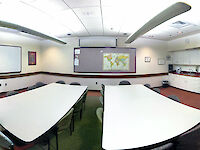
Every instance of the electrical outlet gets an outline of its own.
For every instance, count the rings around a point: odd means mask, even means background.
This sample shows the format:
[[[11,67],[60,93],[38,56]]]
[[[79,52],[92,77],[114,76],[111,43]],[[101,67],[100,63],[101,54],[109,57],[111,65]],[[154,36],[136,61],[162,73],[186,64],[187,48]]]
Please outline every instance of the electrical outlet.
[[[5,86],[7,86],[7,83],[5,83]]]

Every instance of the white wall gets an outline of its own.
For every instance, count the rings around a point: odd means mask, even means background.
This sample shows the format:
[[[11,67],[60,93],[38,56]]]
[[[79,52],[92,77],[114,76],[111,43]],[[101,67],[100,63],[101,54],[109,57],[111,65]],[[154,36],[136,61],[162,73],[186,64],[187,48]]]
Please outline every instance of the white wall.
[[[175,51],[179,50],[190,49],[198,47],[200,47],[200,33],[199,33],[192,35],[177,39],[173,40],[168,42],[168,51]]]
[[[10,33],[0,32],[0,36],[4,37],[6,38],[0,39],[1,44],[22,46],[22,72],[20,73],[25,73],[41,71],[54,72],[59,73],[74,74],[73,69],[73,53],[74,47],[79,47],[79,39],[74,37],[70,38],[64,39],[67,43],[66,45],[58,44],[54,42],[46,41],[42,41],[28,37],[20,35]],[[145,39],[141,38],[137,40],[131,45],[125,45],[124,42],[125,38],[118,38],[118,43],[116,44],[120,47],[134,47],[137,49],[136,54],[136,73],[132,74],[145,74],[160,73],[167,72],[167,61],[165,65],[158,65],[157,61],[159,57],[160,58],[164,58],[168,55],[167,48],[167,43],[162,41],[156,40]],[[42,81],[46,83],[56,82],[59,79],[65,80],[67,84],[75,80],[83,84],[81,85],[88,85],[89,89],[93,89],[95,90],[100,89],[100,86],[102,83],[107,84],[117,84],[123,79],[100,79],[92,78],[94,79],[61,77],[45,75],[37,75],[33,77],[23,77],[15,79],[6,79],[0,80],[0,82],[2,85],[0,88],[0,92],[5,91],[22,88],[29,86],[33,84],[38,81]],[[161,86],[161,81],[167,77],[165,75],[160,77],[141,78],[127,79],[133,83],[150,83],[153,87],[157,86]],[[28,52],[29,50],[37,52],[37,66],[28,66]],[[146,56],[151,57],[151,63],[144,63],[144,57]],[[7,86],[4,84],[7,83]]]
[[[164,65],[158,65],[158,58],[163,58],[165,59],[168,54],[167,47],[167,43],[163,41],[146,39],[142,38],[139,39],[132,44],[126,45],[124,44],[125,38],[118,38],[118,44],[117,42],[118,47],[136,47],[136,73],[130,73],[133,74],[148,74],[161,73],[168,72],[168,62]],[[60,73],[73,74],[85,74],[83,73],[73,73],[73,53],[74,47],[79,47],[78,45],[79,43],[78,38],[67,38],[69,39],[64,39],[67,43],[67,45],[63,45],[55,44],[47,42],[43,43],[41,52],[42,62],[41,60],[42,66],[43,71]],[[75,81],[79,82],[83,85],[89,86],[89,89],[99,90],[102,84],[108,84],[115,85],[119,83],[122,79],[113,79],[109,78],[105,79],[94,78],[88,79],[90,78],[82,78],[64,77],[48,75],[43,75],[43,82],[48,83],[55,82],[59,80],[64,80],[67,84]],[[138,78],[126,79],[133,83],[138,83],[142,84],[149,83],[153,87],[161,86],[162,80],[166,79],[166,76],[159,76],[161,77]],[[144,63],[144,57],[151,57],[151,63]],[[86,73],[91,75],[95,73],[93,73]],[[110,73],[105,75],[111,75]],[[99,72],[95,75],[100,74]],[[113,74],[116,75],[118,74]]]
[[[101,88],[101,84],[108,85],[118,85],[120,81],[124,80],[128,80],[131,84],[147,84],[147,83],[151,85],[151,87],[159,87],[162,85],[162,81],[168,79],[168,75],[159,76],[153,77],[133,78],[119,78],[115,79],[109,78],[85,78],[67,77],[60,76],[48,75],[44,75],[43,73],[42,77],[42,81],[47,84],[55,82],[61,80],[65,81],[66,84],[70,84],[72,82],[78,82],[82,85],[88,86],[88,89],[91,90],[100,90]]]
[[[20,34],[21,33],[16,33],[4,32],[0,31],[0,44],[2,45],[6,45],[21,46],[22,48],[22,72],[20,73],[25,73],[36,72],[41,71],[41,67],[40,44],[40,40],[35,39],[26,35],[25,36]],[[3,92],[16,89],[24,88],[26,87],[34,84],[42,78],[37,75],[35,76],[21,77],[17,78],[5,79],[0,79],[0,84],[1,84],[0,88],[0,92]],[[35,65],[28,66],[28,51],[35,51],[37,55],[36,58],[37,61]],[[9,75],[11,74],[0,74],[0,78],[2,76]]]
[[[0,31],[0,38],[1,36],[0,41],[1,45],[6,45],[21,46],[22,48],[22,72],[20,73],[24,73],[40,71],[41,70],[40,59],[41,61],[40,54],[40,41],[36,39],[34,39],[30,37],[24,36],[20,34],[15,34],[7,32],[4,32]],[[37,61],[36,63],[37,65],[28,66],[28,51],[35,51],[37,55]]]
[[[163,41],[146,39],[142,38],[138,39],[137,41],[130,45],[125,45],[124,43],[125,39],[123,38],[118,38],[118,44],[117,42],[118,47],[135,47],[136,49],[136,73],[133,74],[144,74],[159,73],[168,72],[167,68],[168,70],[167,61],[165,65],[158,65],[158,58],[163,58],[165,59],[168,54],[167,49],[167,43]],[[42,58],[42,70],[44,71],[53,72],[64,73],[75,74],[73,71],[73,53],[74,47],[78,47],[78,38],[70,38],[64,40],[67,41],[67,45],[54,45],[46,43],[42,46],[41,56]],[[146,56],[151,57],[151,62],[149,63],[145,63],[144,61],[144,57]]]

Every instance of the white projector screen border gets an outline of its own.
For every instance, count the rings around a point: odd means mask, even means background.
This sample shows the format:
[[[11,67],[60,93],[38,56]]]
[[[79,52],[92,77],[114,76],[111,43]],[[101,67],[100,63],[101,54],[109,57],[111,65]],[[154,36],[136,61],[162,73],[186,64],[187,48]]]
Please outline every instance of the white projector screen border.
[[[0,74],[5,74],[16,73],[20,73],[22,70],[22,47],[18,46],[8,45],[0,45]]]

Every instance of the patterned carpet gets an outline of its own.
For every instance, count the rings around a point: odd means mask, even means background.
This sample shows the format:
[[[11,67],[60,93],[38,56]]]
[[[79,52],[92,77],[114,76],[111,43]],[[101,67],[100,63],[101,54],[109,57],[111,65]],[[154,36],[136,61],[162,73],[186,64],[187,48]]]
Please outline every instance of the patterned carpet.
[[[170,87],[166,88],[160,88],[161,92],[161,94],[165,96],[174,95],[178,96],[181,102],[182,103],[189,106],[199,109],[200,109],[200,94],[190,92],[179,89],[173,87]]]

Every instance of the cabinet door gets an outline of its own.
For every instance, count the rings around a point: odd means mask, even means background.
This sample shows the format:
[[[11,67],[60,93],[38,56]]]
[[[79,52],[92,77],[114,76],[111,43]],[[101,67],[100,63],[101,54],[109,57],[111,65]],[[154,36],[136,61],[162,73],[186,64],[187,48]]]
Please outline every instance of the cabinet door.
[[[179,64],[179,57],[178,52],[174,52],[173,55],[173,64]]]
[[[191,63],[191,57],[190,59],[191,55],[191,51],[190,50],[186,50],[185,53],[185,57],[184,64],[190,65]]]
[[[190,50],[190,57],[191,63],[189,64],[196,65],[197,65],[198,61],[198,59],[199,59],[197,55],[198,55],[198,51],[196,50]]]
[[[196,64],[199,65],[200,65],[200,49],[196,50],[195,58],[196,60]]]

